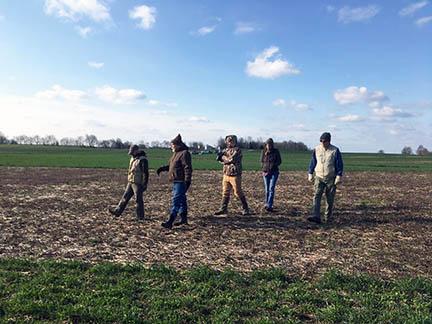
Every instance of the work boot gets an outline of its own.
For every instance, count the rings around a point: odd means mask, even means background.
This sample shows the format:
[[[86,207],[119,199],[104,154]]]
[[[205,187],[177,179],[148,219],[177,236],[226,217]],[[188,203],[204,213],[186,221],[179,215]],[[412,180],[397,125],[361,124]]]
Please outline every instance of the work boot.
[[[188,223],[187,217],[187,213],[180,213],[181,220],[178,222],[176,222],[173,224],[174,226],[187,225]]]
[[[109,209],[108,207],[108,212],[114,216],[117,217],[121,216],[120,215],[120,214],[116,208],[110,207]]]
[[[321,219],[317,217],[313,216],[309,217],[306,219],[310,222],[316,223],[317,224],[321,224]]]
[[[227,214],[228,210],[229,197],[223,197],[222,202],[221,208],[219,210],[214,213],[214,215],[218,216],[219,215],[223,215]]]
[[[175,214],[171,214],[168,220],[168,221],[161,223],[161,226],[165,228],[170,229],[172,228],[174,222],[177,215]]]
[[[242,210],[242,215],[250,215],[250,211],[246,200],[245,196],[241,197],[240,200],[242,205],[243,211]]]

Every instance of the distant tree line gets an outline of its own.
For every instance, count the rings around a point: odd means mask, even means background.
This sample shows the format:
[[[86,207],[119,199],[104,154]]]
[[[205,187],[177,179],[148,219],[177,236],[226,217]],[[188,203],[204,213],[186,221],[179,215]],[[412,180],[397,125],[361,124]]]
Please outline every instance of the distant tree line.
[[[311,150],[302,142],[297,142],[289,140],[289,141],[274,142],[275,147],[281,150],[287,151],[298,152],[306,152]],[[254,139],[250,136],[245,138],[242,137],[238,138],[238,146],[243,149],[261,149],[265,146],[265,141],[261,138]],[[217,146],[221,148],[225,148],[226,144],[225,143],[224,138],[219,138],[217,142]]]
[[[432,154],[427,148],[422,145],[419,145],[416,151],[415,150],[416,155],[422,156],[426,156],[427,155]],[[402,155],[412,155],[414,154],[412,148],[409,146],[404,146],[401,152]]]

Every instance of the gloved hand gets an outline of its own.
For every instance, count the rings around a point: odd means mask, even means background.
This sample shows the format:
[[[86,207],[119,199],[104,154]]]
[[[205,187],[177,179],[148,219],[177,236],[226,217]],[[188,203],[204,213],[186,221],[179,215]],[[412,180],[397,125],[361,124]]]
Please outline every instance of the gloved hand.
[[[167,166],[161,166],[163,167],[159,167],[156,172],[158,176],[159,176],[161,172],[168,171],[169,169],[169,167]]]
[[[313,174],[308,174],[308,180],[309,182],[313,182]]]
[[[216,160],[220,162],[222,162],[222,160],[223,152],[219,152],[218,151]]]
[[[185,187],[186,185],[185,190],[187,192],[191,184],[191,181],[185,181]]]
[[[342,181],[342,176],[338,176],[340,175],[336,176],[336,178],[334,184],[337,185],[341,183]]]

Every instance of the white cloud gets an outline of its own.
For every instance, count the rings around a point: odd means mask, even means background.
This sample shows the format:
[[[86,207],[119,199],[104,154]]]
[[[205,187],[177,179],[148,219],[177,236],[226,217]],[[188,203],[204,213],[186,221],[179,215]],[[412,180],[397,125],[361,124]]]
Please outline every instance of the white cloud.
[[[399,15],[402,16],[406,16],[411,15],[417,11],[424,7],[428,4],[428,1],[421,1],[409,5],[403,8],[399,11]]]
[[[427,24],[431,22],[432,22],[432,16],[426,16],[428,17],[423,17],[416,20],[416,22],[415,22],[417,26],[422,27],[422,26]]]
[[[247,62],[246,72],[249,76],[262,78],[269,79],[274,79],[283,75],[292,75],[300,74],[300,70],[293,65],[286,61],[280,58],[270,59],[274,56],[279,52],[279,48],[275,46],[271,46],[262,52],[252,61]]]
[[[95,92],[98,97],[102,100],[107,102],[120,104],[123,103],[132,103],[138,100],[146,99],[144,93],[138,90],[132,89],[116,89],[108,85],[102,87],[96,88]]]
[[[336,8],[335,7],[331,5],[327,5],[326,8],[327,12],[332,13]]]
[[[149,99],[147,102],[150,106],[159,107],[163,107],[174,108],[178,106],[178,104],[174,102],[162,102],[158,100],[153,99]]]
[[[216,29],[216,25],[212,25],[214,26],[205,26],[198,29],[197,31],[191,33],[194,35],[203,36],[204,36],[211,33]]]
[[[381,91],[370,91],[364,86],[359,87],[355,86],[351,86],[344,89],[339,89],[334,92],[334,98],[340,105],[344,105],[357,103],[362,102],[366,102],[372,107],[377,107],[381,106],[383,102],[390,99]]]
[[[208,123],[209,121],[210,120],[206,117],[202,116],[193,116],[189,117],[188,121],[192,122],[203,123]]]
[[[277,107],[281,107],[293,109],[297,111],[306,111],[311,110],[311,108],[308,104],[300,103],[299,103],[294,100],[287,101],[279,98],[273,101],[273,105]]]
[[[404,111],[400,109],[394,108],[390,106],[384,106],[381,108],[374,108],[373,110],[373,114],[376,118],[380,120],[384,120],[393,118],[397,117],[404,118],[414,117],[414,115],[410,113]]]
[[[380,10],[379,6],[373,5],[368,5],[370,6],[352,8],[348,6],[341,7],[338,11],[338,21],[344,23],[359,22],[366,21],[372,18],[378,14]]]
[[[96,62],[90,61],[92,62],[88,62],[88,66],[92,68],[99,69],[101,69],[104,65],[104,63],[102,62]]]
[[[242,22],[238,22],[236,23],[236,27],[234,33],[234,34],[239,35],[253,32],[257,30],[257,29],[252,23]]]
[[[41,91],[37,93],[36,94],[36,98],[40,99],[55,100],[57,99],[69,101],[78,101],[87,97],[87,93],[85,91],[77,90],[72,90],[66,89],[59,85],[53,85],[50,90]]]
[[[88,35],[92,32],[92,28],[90,27],[86,27],[76,26],[75,28],[81,37],[86,38],[87,38]]]
[[[107,21],[111,20],[109,9],[102,1],[94,0],[45,0],[45,10],[46,14],[68,19],[74,21],[79,21],[82,17],[86,17],[94,21],[99,22]]]
[[[154,25],[156,21],[156,15],[157,11],[155,7],[145,6],[147,5],[140,5],[142,6],[137,6],[133,8],[133,9],[129,11],[129,17],[132,19],[136,19],[140,20],[137,26],[142,29],[147,30],[151,29]]]
[[[343,122],[358,122],[364,120],[364,118],[358,115],[353,114],[349,114],[347,115],[341,116],[336,119]]]

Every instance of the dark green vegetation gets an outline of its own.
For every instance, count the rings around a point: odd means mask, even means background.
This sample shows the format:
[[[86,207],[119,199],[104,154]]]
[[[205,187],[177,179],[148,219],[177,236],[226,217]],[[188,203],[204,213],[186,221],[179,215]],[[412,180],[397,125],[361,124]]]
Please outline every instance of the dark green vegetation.
[[[161,266],[146,268],[136,264],[126,265],[106,263],[95,265],[77,262],[33,261],[0,259],[0,321],[75,321],[108,323],[113,322],[131,323],[146,322],[218,322],[222,323],[244,321],[259,322],[296,322],[305,321],[371,323],[424,323],[432,321],[432,280],[418,278],[386,281],[363,275],[345,275],[337,271],[329,271],[314,281],[288,278],[281,269],[263,270],[245,274],[228,270],[220,272],[201,267],[180,272]]]
[[[0,145],[0,166],[17,166],[32,167],[36,166],[57,167],[102,168],[126,168],[128,163],[127,150],[91,148],[71,147],[41,146],[19,145]],[[432,172],[432,155],[426,156],[404,156],[396,154],[343,153],[346,171],[411,171]],[[310,159],[310,153],[297,153],[281,152],[283,161],[281,169],[286,171],[307,170]],[[218,170],[222,168],[215,158],[215,154],[193,155],[193,165],[195,169],[212,170]],[[146,149],[150,163],[150,168],[154,169],[167,162],[171,154],[169,149]],[[260,166],[259,159],[261,151],[251,151],[243,150],[243,164],[245,170],[259,170]]]

